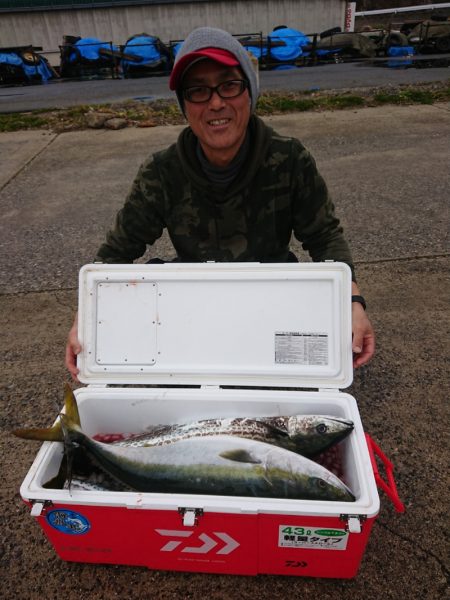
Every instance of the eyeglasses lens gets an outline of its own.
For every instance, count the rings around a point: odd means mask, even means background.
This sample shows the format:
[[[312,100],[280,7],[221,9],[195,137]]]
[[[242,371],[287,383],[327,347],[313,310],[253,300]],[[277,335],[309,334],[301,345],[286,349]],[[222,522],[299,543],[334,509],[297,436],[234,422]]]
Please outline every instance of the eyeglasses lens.
[[[190,102],[199,103],[209,101],[215,91],[222,98],[232,98],[241,95],[247,87],[247,82],[243,80],[231,80],[222,83],[215,87],[205,86],[194,86],[186,88],[183,91],[184,98]]]

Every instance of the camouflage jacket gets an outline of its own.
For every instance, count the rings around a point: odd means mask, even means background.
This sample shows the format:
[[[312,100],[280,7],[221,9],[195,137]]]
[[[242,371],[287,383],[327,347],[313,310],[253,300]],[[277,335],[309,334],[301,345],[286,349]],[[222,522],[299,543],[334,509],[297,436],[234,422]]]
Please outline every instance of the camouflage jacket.
[[[250,121],[250,151],[245,163],[237,176],[225,191],[214,186],[204,175],[196,154],[197,139],[189,127],[183,130],[176,143],[152,156],[141,166],[124,206],[118,213],[114,227],[107,235],[107,241],[99,248],[97,260],[109,263],[128,263],[145,254],[147,244],[151,245],[160,237],[166,227],[180,262],[212,261],[231,262],[283,262],[287,260],[292,232],[315,262],[330,259],[345,262],[353,269],[351,255],[337,218],[324,181],[318,172],[313,158],[297,139],[281,136],[265,125],[260,118],[253,116]]]

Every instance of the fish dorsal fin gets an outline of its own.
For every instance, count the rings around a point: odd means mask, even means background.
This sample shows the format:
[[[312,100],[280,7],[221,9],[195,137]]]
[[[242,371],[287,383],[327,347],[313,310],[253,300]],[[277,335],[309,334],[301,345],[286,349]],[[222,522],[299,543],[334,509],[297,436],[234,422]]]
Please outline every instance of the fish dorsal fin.
[[[257,464],[261,462],[261,461],[250,454],[247,450],[243,449],[237,449],[233,450],[230,450],[220,453],[220,456],[225,459],[231,460],[236,462],[251,463]]]

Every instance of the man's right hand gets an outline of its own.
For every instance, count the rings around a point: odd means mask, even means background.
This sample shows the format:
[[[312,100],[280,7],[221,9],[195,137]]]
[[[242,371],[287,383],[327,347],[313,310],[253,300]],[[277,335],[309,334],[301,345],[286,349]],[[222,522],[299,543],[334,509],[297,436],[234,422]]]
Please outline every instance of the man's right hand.
[[[76,357],[81,351],[81,346],[78,339],[78,317],[75,313],[75,318],[72,327],[69,332],[67,341],[66,345],[65,362],[66,366],[75,382],[78,382],[78,376],[79,370],[76,364]]]

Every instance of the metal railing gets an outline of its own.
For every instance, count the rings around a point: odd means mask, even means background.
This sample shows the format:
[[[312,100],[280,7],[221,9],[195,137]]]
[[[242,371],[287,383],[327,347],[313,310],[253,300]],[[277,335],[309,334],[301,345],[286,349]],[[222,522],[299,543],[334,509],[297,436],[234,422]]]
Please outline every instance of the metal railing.
[[[446,8],[450,8],[450,3],[441,2],[441,3],[428,4],[394,8],[373,10],[361,11],[355,11],[355,17],[375,15],[388,14],[394,14],[406,12],[423,11],[440,10]]]

